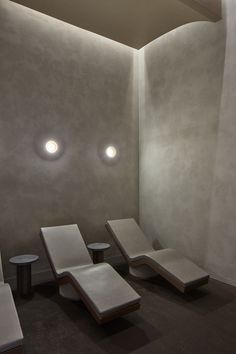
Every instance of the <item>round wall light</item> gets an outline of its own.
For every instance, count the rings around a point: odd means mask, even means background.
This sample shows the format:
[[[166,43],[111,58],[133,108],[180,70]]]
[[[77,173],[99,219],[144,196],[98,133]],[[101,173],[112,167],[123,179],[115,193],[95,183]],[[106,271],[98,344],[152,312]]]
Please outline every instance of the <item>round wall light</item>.
[[[107,156],[108,157],[112,159],[116,157],[117,153],[117,151],[115,147],[113,146],[108,146],[105,151],[105,152]]]
[[[53,140],[50,140],[46,142],[45,147],[46,151],[50,154],[55,154],[58,150],[58,146],[57,142]]]

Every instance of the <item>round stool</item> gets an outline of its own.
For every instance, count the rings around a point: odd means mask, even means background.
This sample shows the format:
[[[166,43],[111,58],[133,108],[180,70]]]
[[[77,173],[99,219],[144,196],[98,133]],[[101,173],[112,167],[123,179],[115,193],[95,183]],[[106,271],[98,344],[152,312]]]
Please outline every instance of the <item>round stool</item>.
[[[111,246],[110,244],[106,243],[92,243],[87,245],[87,248],[92,251],[94,265],[95,264],[104,262],[104,251],[110,248]]]
[[[12,264],[16,265],[17,269],[17,290],[21,297],[22,296],[28,296],[32,291],[31,281],[32,277],[31,272],[31,264],[39,260],[39,256],[35,255],[20,255],[10,258],[9,262]]]

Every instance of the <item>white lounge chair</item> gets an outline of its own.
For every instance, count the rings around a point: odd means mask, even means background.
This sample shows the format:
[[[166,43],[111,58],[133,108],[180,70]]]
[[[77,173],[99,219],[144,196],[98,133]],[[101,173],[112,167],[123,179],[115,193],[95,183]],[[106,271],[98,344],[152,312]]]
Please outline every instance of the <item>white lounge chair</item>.
[[[2,269],[1,258],[0,254],[0,353],[9,354],[19,354],[23,353],[23,336],[20,324],[14,302],[11,290],[9,285],[4,283],[3,273]]]
[[[60,285],[60,291],[61,295],[67,298],[76,300],[80,297],[97,322],[101,324],[138,309],[140,306],[140,297],[122,277],[107,263],[93,264],[90,256],[77,225],[65,225],[67,226],[46,227],[41,229],[41,234],[54,274]]]
[[[107,229],[113,237],[120,250],[130,267],[130,273],[138,277],[145,278],[149,278],[154,276],[158,273],[183,293],[208,283],[209,279],[209,275],[198,266],[175,250],[170,248],[159,250],[155,250],[134,219],[124,219],[120,220],[107,221],[106,225]]]

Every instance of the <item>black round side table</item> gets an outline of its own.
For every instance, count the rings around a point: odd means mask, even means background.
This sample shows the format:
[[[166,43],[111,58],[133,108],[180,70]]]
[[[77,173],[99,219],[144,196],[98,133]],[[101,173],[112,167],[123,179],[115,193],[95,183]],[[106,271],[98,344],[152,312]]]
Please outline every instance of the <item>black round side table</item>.
[[[26,296],[30,295],[32,290],[31,281],[32,276],[31,275],[31,264],[39,260],[39,256],[35,255],[20,255],[10,258],[9,262],[12,264],[16,265],[17,269],[17,290],[21,297],[22,296]]]
[[[104,262],[104,251],[110,248],[111,246],[110,244],[106,243],[92,243],[87,245],[87,248],[92,251],[94,265],[95,264]]]

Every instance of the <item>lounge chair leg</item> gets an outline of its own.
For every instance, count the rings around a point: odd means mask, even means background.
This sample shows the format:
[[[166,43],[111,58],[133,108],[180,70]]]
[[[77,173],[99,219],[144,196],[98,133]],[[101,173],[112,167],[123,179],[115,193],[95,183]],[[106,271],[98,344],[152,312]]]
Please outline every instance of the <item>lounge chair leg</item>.
[[[75,301],[81,300],[80,299],[80,297],[78,296],[78,292],[76,292],[74,288],[71,284],[67,283],[69,284],[64,284],[59,286],[59,294],[63,297],[70,300]]]
[[[129,273],[133,276],[142,279],[147,279],[152,278],[156,276],[157,276],[157,272],[156,272],[149,267],[145,265],[140,266],[136,267],[129,266]]]

